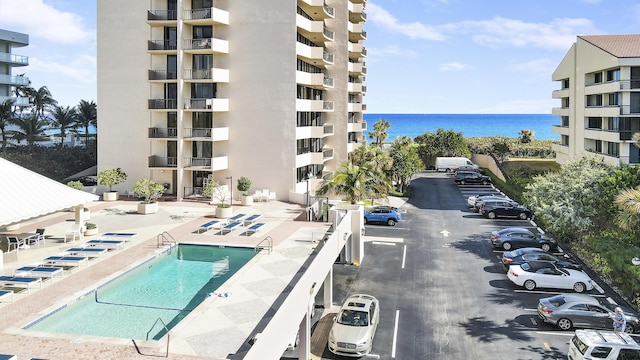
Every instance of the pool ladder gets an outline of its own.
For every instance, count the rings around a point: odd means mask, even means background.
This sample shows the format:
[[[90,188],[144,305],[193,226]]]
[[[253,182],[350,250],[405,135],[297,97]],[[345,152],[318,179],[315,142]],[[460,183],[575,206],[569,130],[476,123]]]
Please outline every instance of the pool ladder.
[[[169,249],[169,253],[171,253],[171,249],[177,245],[177,244],[176,240],[167,232],[165,231],[157,235],[157,247],[159,248],[165,245],[169,245],[170,247]]]
[[[268,236],[265,238],[256,245],[254,249],[256,253],[257,252],[264,249],[268,250],[269,255],[273,250],[273,241],[271,237],[272,236]],[[266,246],[261,244],[265,243],[266,241]]]
[[[158,323],[162,323],[161,324],[165,331],[166,332],[167,342],[165,357],[169,357],[170,332],[167,326],[161,318],[157,318],[156,320],[146,335],[146,341],[150,340],[149,339],[149,334],[151,333]],[[138,354],[145,355],[140,350],[140,349],[135,341],[135,339],[132,339],[132,341],[137,350]]]

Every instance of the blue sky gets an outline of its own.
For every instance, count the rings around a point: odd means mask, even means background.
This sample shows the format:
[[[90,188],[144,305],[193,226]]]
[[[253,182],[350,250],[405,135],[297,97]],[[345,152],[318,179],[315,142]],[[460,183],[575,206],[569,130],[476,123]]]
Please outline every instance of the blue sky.
[[[368,19],[365,28],[367,35],[366,80],[367,92],[365,99],[368,113],[550,113],[552,107],[560,105],[551,96],[551,91],[560,87],[551,81],[551,74],[579,35],[639,33],[640,29],[640,2],[626,0],[368,0],[366,8]],[[14,49],[14,53],[30,57],[29,67],[15,69],[14,74],[26,73],[34,87],[47,86],[61,105],[75,105],[81,100],[96,100],[96,0],[0,0],[0,28],[30,34],[29,47]]]

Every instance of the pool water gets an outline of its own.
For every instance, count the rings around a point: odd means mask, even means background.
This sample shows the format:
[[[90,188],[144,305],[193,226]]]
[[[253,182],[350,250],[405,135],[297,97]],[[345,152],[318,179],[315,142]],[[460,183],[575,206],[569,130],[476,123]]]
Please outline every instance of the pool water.
[[[87,335],[141,340],[161,338],[165,333],[164,326],[156,320],[160,318],[167,326],[169,330],[175,326],[207,297],[256,255],[254,249],[181,244],[174,250],[158,256],[100,287],[94,292],[88,293],[77,301],[54,312],[28,325],[26,329],[50,332]],[[228,256],[228,272],[220,271],[223,267]]]

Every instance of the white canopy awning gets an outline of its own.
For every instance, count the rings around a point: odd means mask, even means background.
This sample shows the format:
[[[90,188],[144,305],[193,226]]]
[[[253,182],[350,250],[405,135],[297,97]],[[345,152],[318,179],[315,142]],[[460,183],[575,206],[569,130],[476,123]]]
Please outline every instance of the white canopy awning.
[[[0,226],[10,225],[16,223],[98,200],[99,196],[75,189],[19,166],[5,159],[0,158]]]

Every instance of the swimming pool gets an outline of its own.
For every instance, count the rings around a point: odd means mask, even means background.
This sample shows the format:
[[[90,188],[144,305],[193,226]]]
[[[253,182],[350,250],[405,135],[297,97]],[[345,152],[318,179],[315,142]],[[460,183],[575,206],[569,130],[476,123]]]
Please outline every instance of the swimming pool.
[[[162,320],[169,330],[175,326],[207,297],[255,256],[256,252],[251,248],[224,247],[205,245],[190,245],[180,244],[174,249],[146,261],[130,271],[86,294],[71,304],[64,306],[24,327],[25,329],[49,332],[86,335],[141,340],[150,339],[160,339],[165,333],[165,329],[160,323],[156,323],[158,318]]]

